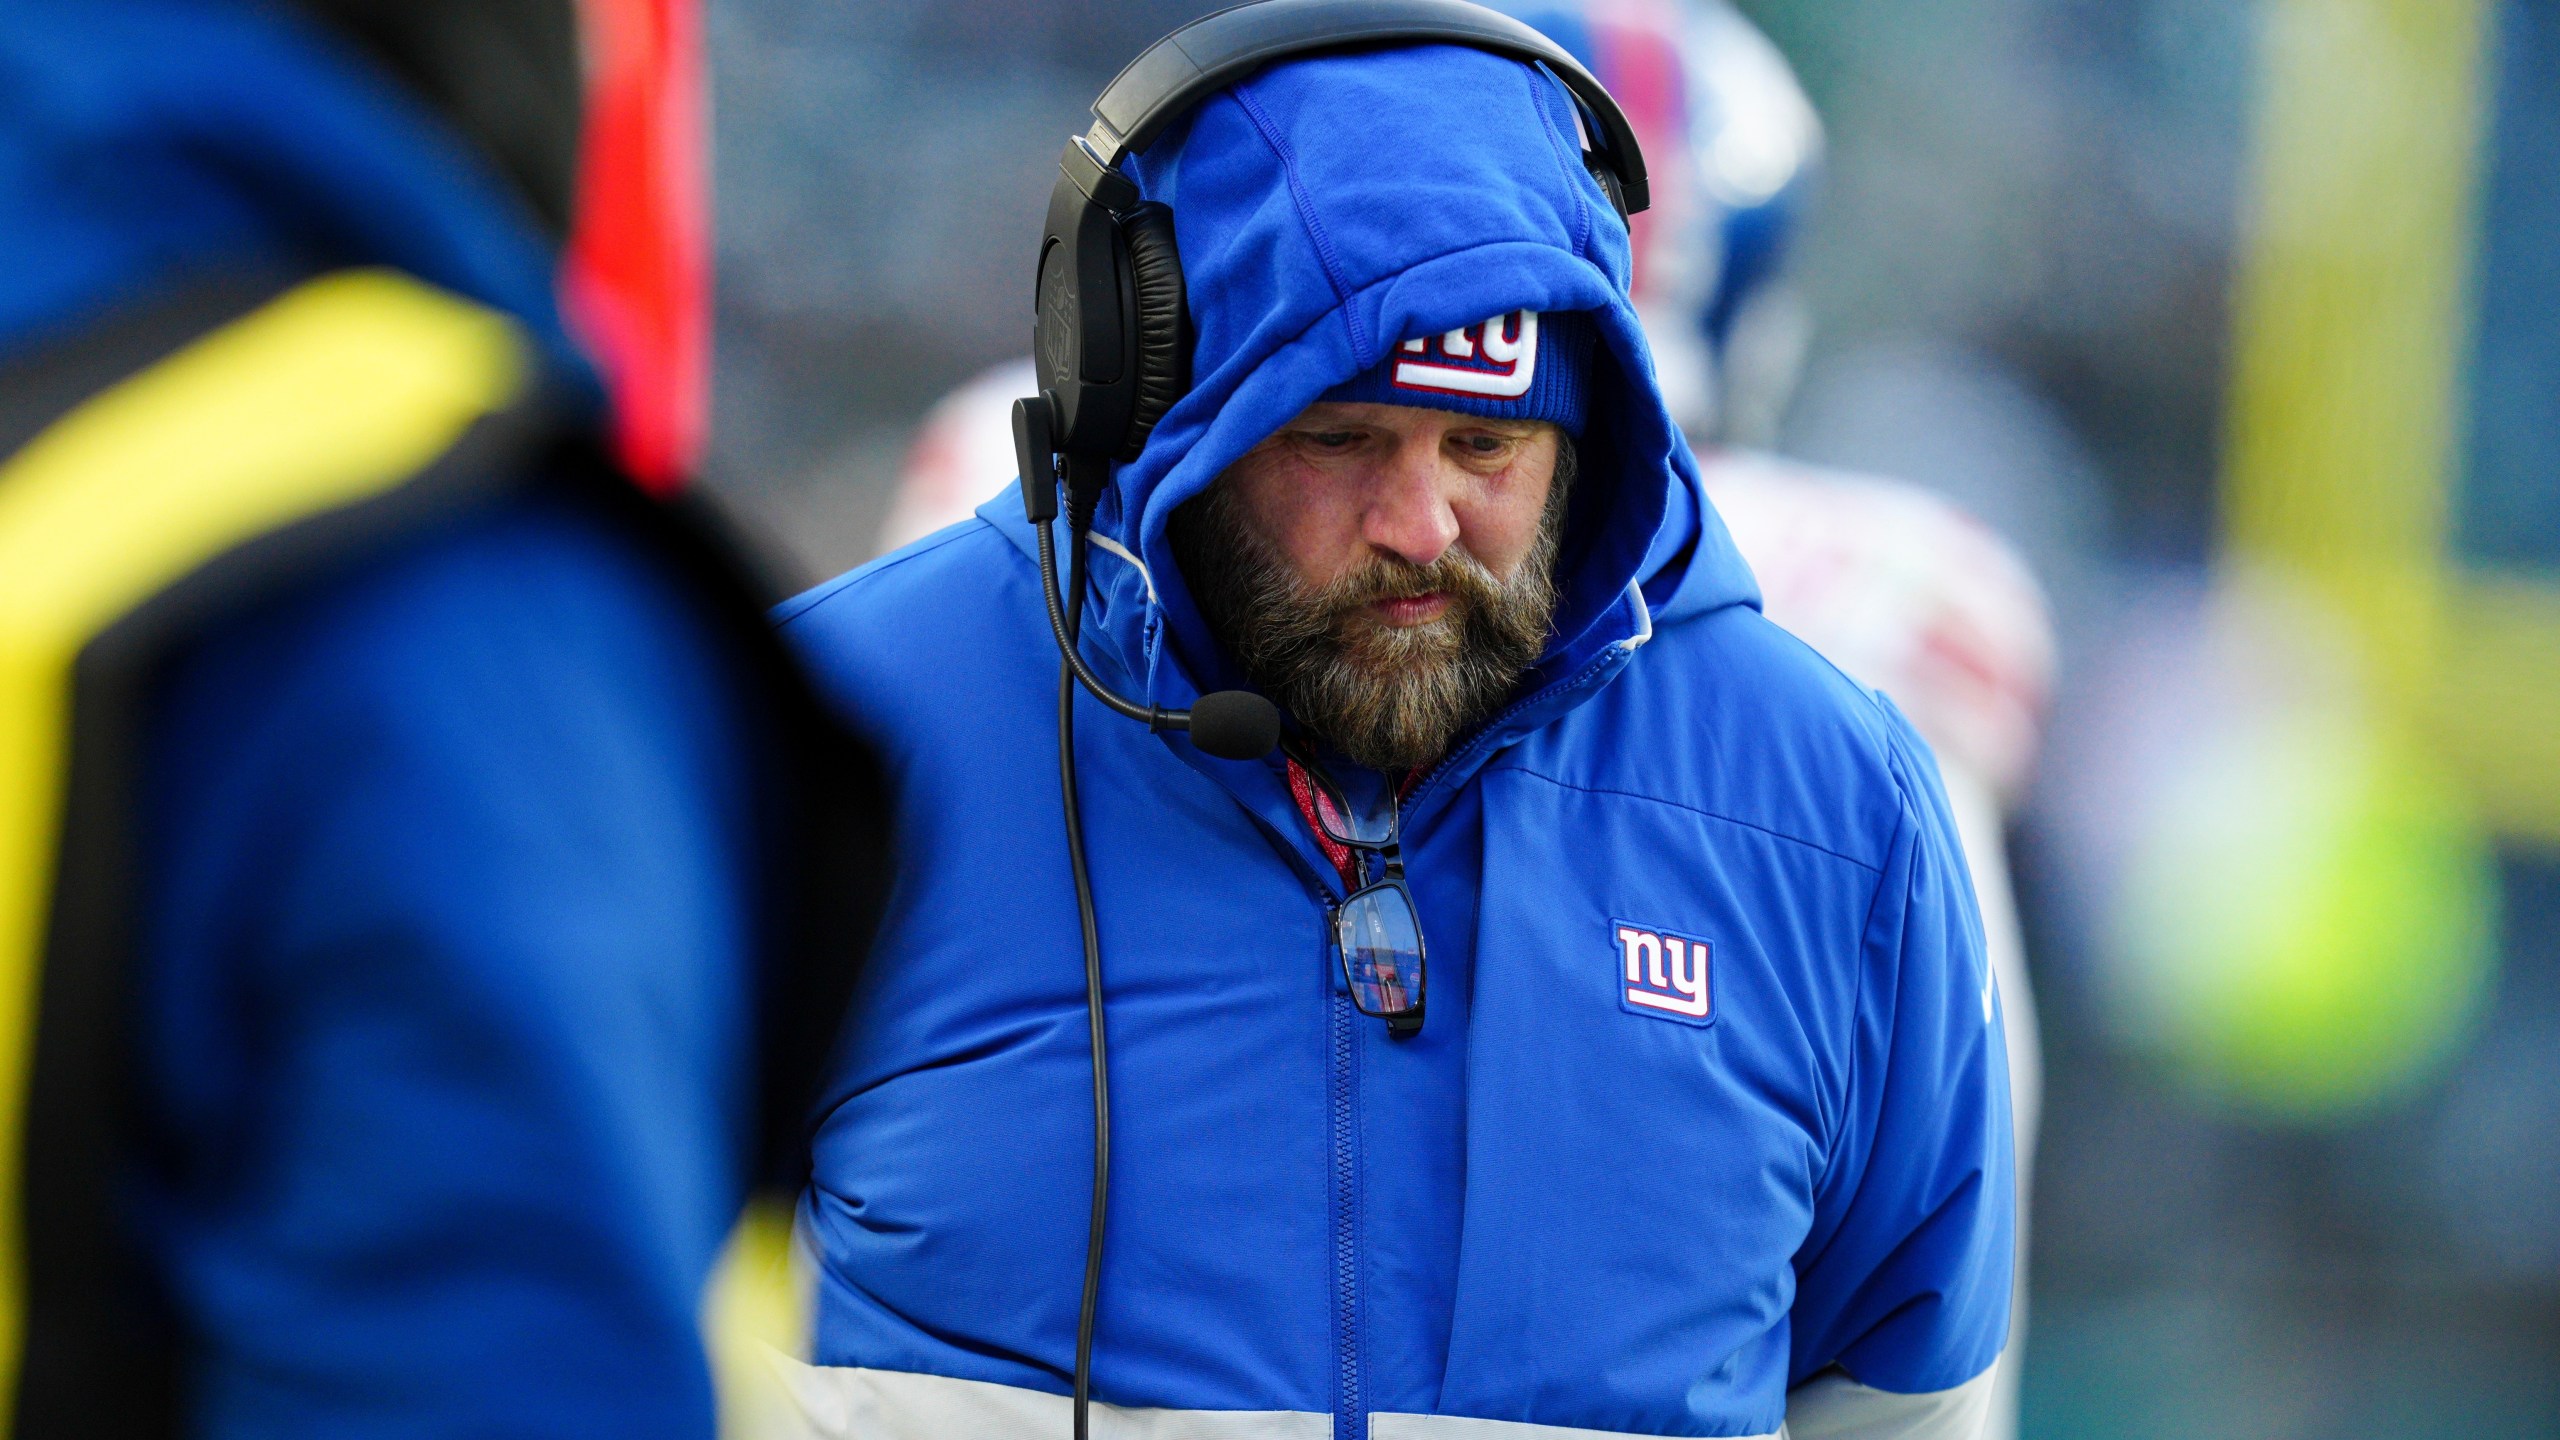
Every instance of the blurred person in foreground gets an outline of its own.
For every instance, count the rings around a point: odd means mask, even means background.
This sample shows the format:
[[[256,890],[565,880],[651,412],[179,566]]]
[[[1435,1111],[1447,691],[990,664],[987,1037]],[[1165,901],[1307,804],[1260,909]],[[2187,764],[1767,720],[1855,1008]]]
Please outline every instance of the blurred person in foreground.
[[[1115,1145],[1092,1377],[1121,1423],[1188,1435],[1973,1437],[1982,1421],[2011,1293],[2011,1140],[1997,1003],[1955,834],[1925,749],[1896,713],[1769,622],[1658,391],[1628,291],[1628,232],[1573,155],[1576,124],[1556,83],[1508,57],[1434,46],[1284,62],[1209,98],[1136,161],[1139,190],[1170,205],[1195,326],[1190,389],[1108,484],[1095,526],[1083,652],[1116,685],[1168,709],[1238,684],[1278,699],[1288,720],[1280,754],[1228,761],[1079,701],[1075,746],[1104,960]],[[1088,1065],[1075,909],[1055,790],[1058,670],[1024,511],[1010,495],[783,608],[785,629],[886,753],[901,796],[898,894],[826,1098],[801,1234],[818,1261],[814,1364],[794,1376],[825,1434],[996,1436],[1065,1428],[1086,1220]],[[1406,887],[1421,936],[1382,970],[1347,965],[1335,917],[1387,879]]]
[[[766,626],[747,569],[690,511],[645,494],[607,449],[609,423],[660,490],[681,479],[688,263],[682,137],[647,122],[689,104],[681,14],[666,4],[467,3],[25,0],[0,8],[0,858],[8,1236],[0,1267],[0,1388],[15,1435],[708,1436],[715,1406],[697,1322],[706,1277],[752,1181],[791,1183],[808,1078],[835,1017],[876,838],[870,762],[821,718]],[[589,318],[616,348],[617,411],[554,304],[576,177]],[[582,58],[600,108],[581,152]]]
[[[1633,300],[1647,332],[1665,401],[1695,447],[1704,485],[1760,586],[1765,613],[1856,678],[1889,694],[1932,747],[1968,862],[2003,1003],[2019,1175],[2021,1267],[2013,1330],[2023,1327],[2026,1204],[2041,1098],[2041,1053],[2006,854],[2005,813],[2023,797],[2053,676],[2054,640],[2042,595],[2021,558],[1987,527],[1921,487],[1882,477],[1843,473],[1720,442],[1720,436],[1766,429],[1783,407],[1802,344],[1801,322],[1783,283],[1785,255],[1816,182],[1823,137],[1818,119],[1784,58],[1750,22],[1717,0],[1597,0],[1587,5],[1522,0],[1504,6],[1582,56],[1626,108],[1650,159],[1654,205],[1633,221]],[[959,521],[1014,480],[1010,403],[1034,385],[1029,361],[999,365],[946,396],[918,432],[882,533],[882,549],[895,549]],[[2014,1434],[2018,1366],[2004,1362],[1988,1436]]]

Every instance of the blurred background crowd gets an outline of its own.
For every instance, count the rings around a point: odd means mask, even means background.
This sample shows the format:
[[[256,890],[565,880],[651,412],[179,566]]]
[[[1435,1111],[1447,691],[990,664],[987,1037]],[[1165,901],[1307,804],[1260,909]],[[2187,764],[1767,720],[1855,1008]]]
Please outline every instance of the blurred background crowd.
[[[1933,488],[2007,536],[2050,596],[2060,655],[2047,741],[2009,845],[2047,1052],[2022,1420],[2027,1436],[2463,1437],[2560,1435],[2560,621],[2560,0],[1740,0],[1795,65],[1829,135],[1778,345],[1801,379],[1725,416],[1732,439]],[[1058,144],[1120,62],[1206,5],[1177,0],[713,0],[718,346],[710,471],[716,493],[814,580],[874,555],[923,416],[951,386],[1028,349],[1031,250]]]

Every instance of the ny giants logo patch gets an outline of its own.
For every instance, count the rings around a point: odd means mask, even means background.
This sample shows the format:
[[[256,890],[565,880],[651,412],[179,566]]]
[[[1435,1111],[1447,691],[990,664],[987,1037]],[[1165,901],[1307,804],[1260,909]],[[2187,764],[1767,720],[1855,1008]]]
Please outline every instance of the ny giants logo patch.
[[[1670,934],[1661,930],[1614,919],[1611,923],[1622,983],[1621,1006],[1628,1012],[1703,1026],[1713,1023],[1709,942]]]
[[[1425,357],[1418,359],[1399,358],[1393,382],[1396,389],[1494,399],[1515,399],[1527,394],[1534,380],[1538,346],[1538,313],[1522,310],[1438,336],[1407,340],[1399,348],[1399,354]]]

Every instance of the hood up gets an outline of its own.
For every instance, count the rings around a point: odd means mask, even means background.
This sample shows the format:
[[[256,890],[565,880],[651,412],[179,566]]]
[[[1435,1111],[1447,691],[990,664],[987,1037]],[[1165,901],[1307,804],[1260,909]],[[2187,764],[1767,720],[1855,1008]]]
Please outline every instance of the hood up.
[[[1143,194],[1172,207],[1197,337],[1193,388],[1161,421],[1139,459],[1119,467],[1096,519],[1097,556],[1089,650],[1165,706],[1186,705],[1201,692],[1243,683],[1191,598],[1167,539],[1169,517],[1239,457],[1330,388],[1375,365],[1399,342],[1468,326],[1515,310],[1587,312],[1599,337],[1590,383],[1594,394],[1560,568],[1556,635],[1523,693],[1538,693],[1644,641],[1656,622],[1729,604],[1758,604],[1755,583],[1701,493],[1695,464],[1664,407],[1628,292],[1629,232],[1583,164],[1570,95],[1542,69],[1471,48],[1422,46],[1313,58],[1275,66],[1206,101],[1133,163]],[[1000,500],[983,512],[1028,545],[1018,507]]]

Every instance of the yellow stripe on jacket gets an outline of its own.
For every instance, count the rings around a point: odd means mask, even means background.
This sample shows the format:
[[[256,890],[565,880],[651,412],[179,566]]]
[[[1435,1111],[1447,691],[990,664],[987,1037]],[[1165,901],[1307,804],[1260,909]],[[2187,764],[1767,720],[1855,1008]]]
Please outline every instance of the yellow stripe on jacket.
[[[168,588],[242,545],[293,524],[393,492],[448,450],[475,421],[509,404],[525,385],[530,363],[512,321],[390,271],[348,271],[304,284],[86,401],[0,463],[0,1407],[14,1407],[25,1328],[23,1218],[18,1212],[32,1037],[62,829],[75,663],[95,637]]]

